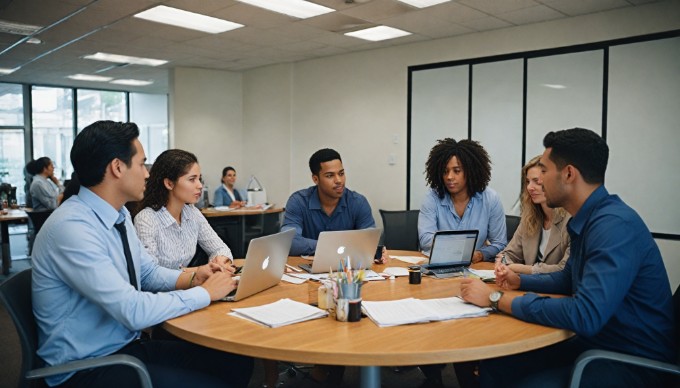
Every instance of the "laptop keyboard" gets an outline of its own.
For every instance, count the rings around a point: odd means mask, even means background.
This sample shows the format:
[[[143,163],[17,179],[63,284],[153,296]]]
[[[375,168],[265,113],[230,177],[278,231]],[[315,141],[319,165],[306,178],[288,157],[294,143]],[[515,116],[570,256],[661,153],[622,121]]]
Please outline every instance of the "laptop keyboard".
[[[429,270],[434,273],[437,274],[462,273],[462,268],[458,267],[446,267],[444,268],[430,268]]]

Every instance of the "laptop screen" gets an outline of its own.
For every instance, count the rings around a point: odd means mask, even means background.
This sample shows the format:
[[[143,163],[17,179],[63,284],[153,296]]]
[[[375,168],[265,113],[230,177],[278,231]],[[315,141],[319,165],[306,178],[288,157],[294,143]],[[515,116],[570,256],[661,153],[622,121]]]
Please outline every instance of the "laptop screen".
[[[475,248],[478,232],[477,230],[468,230],[466,231],[440,231],[436,233],[430,255],[430,264],[463,265],[469,265],[471,261]]]

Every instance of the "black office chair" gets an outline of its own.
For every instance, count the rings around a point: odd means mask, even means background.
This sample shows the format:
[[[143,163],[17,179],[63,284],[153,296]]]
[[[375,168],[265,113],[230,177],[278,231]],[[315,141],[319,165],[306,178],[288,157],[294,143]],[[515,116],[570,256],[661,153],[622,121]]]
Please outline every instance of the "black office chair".
[[[25,210],[29,218],[28,228],[29,230],[29,238],[28,247],[29,255],[32,254],[32,249],[35,238],[45,222],[46,222],[47,218],[52,214],[53,210],[35,211],[29,210]]]
[[[418,227],[418,222],[419,210],[409,210],[391,211],[379,209],[383,223],[384,230],[383,243],[389,250],[406,250],[415,251],[419,250]]]
[[[570,388],[577,388],[580,386],[583,373],[584,370],[590,362],[598,360],[611,360],[634,365],[668,373],[673,375],[674,380],[671,386],[675,387],[680,386],[680,285],[673,295],[673,305],[676,325],[675,329],[676,333],[676,346],[678,350],[678,356],[675,364],[666,363],[641,357],[615,352],[603,350],[590,350],[585,352],[578,357],[575,363],[570,382]]]
[[[37,385],[43,378],[56,375],[104,366],[117,365],[126,365],[135,369],[139,375],[141,386],[145,388],[152,388],[151,378],[144,364],[138,358],[128,355],[114,355],[78,361],[73,361],[62,365],[33,369],[42,365],[42,360],[36,355],[37,343],[37,328],[32,309],[31,288],[32,269],[28,269],[17,274],[8,279],[0,285],[0,301],[12,319],[21,344],[22,355],[21,368],[21,373],[19,377],[19,387],[28,387]],[[0,334],[6,334],[10,330],[2,330]]]
[[[521,217],[512,215],[507,215],[505,216],[506,220],[507,238],[507,242],[509,243],[513,237],[520,223]]]

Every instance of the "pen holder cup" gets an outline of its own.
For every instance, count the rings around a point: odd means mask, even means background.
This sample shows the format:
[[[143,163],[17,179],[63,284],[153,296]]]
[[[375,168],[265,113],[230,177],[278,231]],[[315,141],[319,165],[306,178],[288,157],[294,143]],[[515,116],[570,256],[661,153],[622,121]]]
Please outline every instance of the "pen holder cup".
[[[346,284],[340,284],[341,292],[341,297],[348,300],[359,299],[361,298],[361,283],[350,283]]]
[[[335,316],[337,321],[346,322],[357,322],[361,320],[361,299],[351,299],[339,298],[336,303]]]

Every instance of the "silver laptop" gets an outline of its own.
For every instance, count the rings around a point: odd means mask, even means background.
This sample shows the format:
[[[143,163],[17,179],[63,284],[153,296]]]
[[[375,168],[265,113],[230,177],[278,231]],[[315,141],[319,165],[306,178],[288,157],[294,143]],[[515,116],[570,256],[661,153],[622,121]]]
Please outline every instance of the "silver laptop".
[[[437,277],[447,277],[460,276],[463,272],[464,268],[471,264],[479,233],[478,230],[450,230],[436,232],[433,240],[433,244],[430,253],[429,263],[421,266],[421,271],[426,274],[431,274]]]
[[[379,227],[366,229],[339,231],[332,231],[320,232],[314,257],[312,264],[301,264],[300,267],[306,271],[312,273],[328,273],[330,268],[337,269],[341,259],[345,259],[348,255],[351,259],[351,264],[352,268],[359,268],[370,269],[372,265],[382,231]]]
[[[289,251],[296,231],[292,229],[275,234],[257,238],[251,240],[246,254],[245,263],[242,268],[238,288],[221,300],[231,302],[238,301],[276,285],[280,282],[284,273]]]

